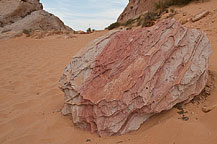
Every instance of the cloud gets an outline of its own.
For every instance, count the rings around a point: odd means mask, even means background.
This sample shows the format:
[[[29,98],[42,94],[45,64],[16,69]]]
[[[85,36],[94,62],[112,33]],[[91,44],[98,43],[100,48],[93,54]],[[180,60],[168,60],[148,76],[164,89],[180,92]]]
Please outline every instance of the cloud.
[[[85,30],[90,26],[91,28],[98,29],[103,29],[110,24],[116,21],[118,17],[128,3],[128,0],[79,0],[79,3],[78,0],[41,0],[44,6],[44,9],[54,14],[64,21],[65,24],[70,26],[71,27],[76,30]]]

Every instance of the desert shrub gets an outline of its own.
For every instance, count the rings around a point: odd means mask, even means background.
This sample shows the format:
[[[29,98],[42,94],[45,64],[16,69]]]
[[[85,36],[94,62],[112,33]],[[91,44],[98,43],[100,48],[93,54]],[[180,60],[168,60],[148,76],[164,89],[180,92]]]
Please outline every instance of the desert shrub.
[[[169,0],[169,4],[172,5],[185,5],[194,0]]]
[[[132,24],[134,20],[132,19],[127,20],[123,25],[125,26],[128,26]]]
[[[153,12],[149,12],[145,15],[145,19],[156,20],[157,18],[157,13]]]
[[[23,33],[27,35],[31,35],[29,34],[33,31],[30,29],[31,30],[23,29]]]
[[[161,13],[165,11],[166,11],[166,10],[169,6],[178,5],[185,5],[194,0],[171,0],[161,1],[159,0],[159,2],[155,3],[155,10],[159,10],[160,12]]]
[[[170,9],[171,14],[172,13],[175,13],[175,10],[174,9]]]
[[[149,27],[154,25],[154,21],[153,21],[149,19],[145,19],[143,22],[142,27]]]
[[[120,23],[118,22],[114,22],[116,23],[112,23],[110,26],[109,25],[107,29],[110,30],[111,30],[120,26]]]
[[[87,33],[91,33],[92,32],[91,28],[89,28],[86,30]]]
[[[137,26],[143,25],[142,24],[144,20],[144,16],[140,16],[137,20]]]
[[[157,13],[153,12],[149,12],[145,14],[142,21],[140,22],[139,22],[142,26],[143,27],[149,27],[153,25],[154,25],[154,21],[157,19],[158,19]]]
[[[156,3],[155,4],[155,10],[160,10],[160,12],[161,12],[165,11],[167,7],[168,7],[166,3],[168,1],[162,2],[164,1],[160,1]]]

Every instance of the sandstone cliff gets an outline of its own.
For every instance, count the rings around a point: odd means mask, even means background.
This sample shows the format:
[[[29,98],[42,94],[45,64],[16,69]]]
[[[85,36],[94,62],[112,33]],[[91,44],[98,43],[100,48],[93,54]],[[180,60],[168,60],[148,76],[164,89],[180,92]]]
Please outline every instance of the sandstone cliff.
[[[69,31],[73,30],[64,25],[64,23],[57,17],[52,14],[49,13],[44,10],[42,4],[38,1],[40,0],[1,0],[0,3],[0,37],[5,37],[9,36],[9,37],[18,35],[24,31],[22,30],[28,30],[33,31],[37,30],[48,31],[54,30],[61,31]]]
[[[149,11],[154,10],[155,6],[155,2],[156,3],[160,1],[165,1],[163,0],[130,0],[127,6],[119,17],[117,21],[122,23],[123,22],[127,21],[128,20],[136,17],[147,11]]]

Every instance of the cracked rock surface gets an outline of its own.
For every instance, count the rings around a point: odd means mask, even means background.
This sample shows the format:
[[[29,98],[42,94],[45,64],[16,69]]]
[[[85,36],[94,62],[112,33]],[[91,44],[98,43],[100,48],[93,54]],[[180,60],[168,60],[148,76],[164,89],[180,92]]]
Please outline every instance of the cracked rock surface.
[[[43,10],[43,7],[39,0],[1,0],[0,3],[0,38],[7,37],[12,37],[20,34],[25,30],[33,31],[37,30],[48,31],[54,30],[63,31],[68,31],[73,30],[66,26],[65,26],[63,22],[57,17]]]
[[[91,43],[73,58],[71,62],[67,65],[59,82],[60,89],[65,93],[63,115],[71,114],[73,119],[73,123],[80,128],[94,132],[101,136],[120,135],[132,131],[137,130],[141,125],[144,122],[153,115],[172,108],[176,104],[185,101],[190,101],[193,97],[197,95],[202,91],[206,84],[208,75],[208,60],[211,53],[211,49],[209,41],[206,35],[202,32],[197,30],[184,27],[173,19],[168,19],[160,22],[152,27],[127,31],[111,31],[106,35],[96,40]]]

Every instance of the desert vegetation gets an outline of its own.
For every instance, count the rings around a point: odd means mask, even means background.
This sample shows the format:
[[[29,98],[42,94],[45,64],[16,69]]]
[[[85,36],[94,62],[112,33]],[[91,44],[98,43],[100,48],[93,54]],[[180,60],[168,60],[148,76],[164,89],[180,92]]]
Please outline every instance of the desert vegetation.
[[[168,7],[169,9],[169,7],[174,5],[183,6],[191,2],[192,1],[194,0],[167,0],[165,1],[160,1],[156,3],[155,4],[155,11],[160,10],[160,12],[163,12],[167,10]]]
[[[28,38],[32,32],[32,30],[30,29],[23,29],[23,34],[25,34]]]
[[[106,29],[111,30],[119,27],[120,26],[122,25],[118,22],[114,22],[116,23],[113,23],[106,28]]]
[[[95,29],[91,29],[90,26],[86,31],[87,33],[91,33],[95,31]]]
[[[122,23],[117,22],[113,23],[109,26],[108,25],[107,29],[110,30],[117,28],[121,26],[124,26],[128,28],[126,29],[131,29],[133,25],[134,26],[149,27],[153,25],[154,25],[155,21],[160,18],[163,13],[166,12],[166,13],[170,12],[169,18],[175,15],[176,13],[174,9],[167,10],[171,6],[183,6],[189,3],[194,0],[168,0],[164,1],[160,1],[156,3],[155,4],[155,10],[149,12],[149,11],[144,14],[143,14],[136,18],[127,20],[126,22]]]

